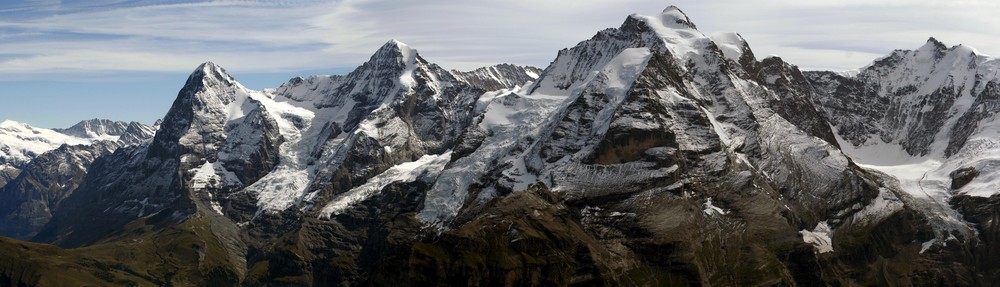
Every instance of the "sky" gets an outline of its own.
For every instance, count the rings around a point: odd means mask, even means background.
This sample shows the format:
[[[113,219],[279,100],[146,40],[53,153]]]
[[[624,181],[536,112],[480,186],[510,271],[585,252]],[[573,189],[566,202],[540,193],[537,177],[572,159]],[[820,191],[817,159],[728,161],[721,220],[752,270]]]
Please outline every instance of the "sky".
[[[302,0],[264,1],[242,0],[210,1],[112,0],[0,0],[0,120],[11,119],[46,128],[67,127],[83,119],[100,118],[151,123],[164,115],[190,72],[201,63],[210,60],[222,66],[247,87],[258,89],[276,87],[295,76],[347,73],[368,59],[379,46],[394,38],[418,50],[425,59],[450,69],[468,70],[497,63],[510,63],[546,67],[560,49],[571,47],[605,28],[618,27],[630,13],[654,15],[671,4],[680,7],[703,33],[740,32],[759,58],[775,54],[805,70],[846,70],[859,68],[895,49],[916,49],[932,36],[950,46],[960,44],[976,47],[983,54],[1000,55],[999,1],[877,0],[814,1],[810,0],[693,0],[661,1],[639,0],[594,1],[582,0],[431,1],[350,0],[336,1]]]

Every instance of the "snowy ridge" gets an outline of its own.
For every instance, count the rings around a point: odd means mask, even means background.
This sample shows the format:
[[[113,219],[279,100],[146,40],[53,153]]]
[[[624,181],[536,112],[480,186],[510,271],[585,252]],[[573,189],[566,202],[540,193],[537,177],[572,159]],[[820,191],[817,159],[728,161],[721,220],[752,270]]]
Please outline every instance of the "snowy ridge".
[[[150,140],[155,135],[156,129],[159,127],[149,126],[136,122],[130,122],[126,128],[118,139],[120,143],[127,146],[143,144],[146,141]]]
[[[542,72],[540,69],[528,66],[520,66],[508,64],[497,65],[479,68],[475,70],[467,72],[452,70],[451,73],[458,80],[487,91],[492,91],[506,89],[513,89],[521,86],[530,81],[536,80]]]
[[[330,202],[320,211],[319,218],[328,218],[332,215],[338,214],[351,205],[364,200],[370,197],[375,193],[380,191],[390,184],[398,182],[412,182],[418,180],[433,181],[449,161],[451,158],[451,152],[439,155],[426,155],[415,161],[401,164],[392,167],[380,174],[370,179],[364,184],[346,192]]]
[[[117,140],[117,136],[124,134],[130,123],[114,121],[103,119],[92,119],[82,121],[67,129],[53,129],[58,132],[82,138],[89,138],[114,141]]]
[[[333,93],[335,89],[341,85],[344,80],[344,76],[340,75],[332,76],[319,76],[299,77],[293,78],[276,89],[275,94],[287,99],[297,101],[306,101],[310,102],[314,101],[320,96]]]
[[[119,122],[101,119],[94,119],[81,122],[68,129],[49,129],[33,127],[27,124],[9,120],[0,121],[0,168],[13,169],[18,169],[29,162],[35,157],[45,152],[55,149],[64,144],[73,145],[89,145],[97,141],[118,142],[123,135],[122,144],[126,145],[133,144],[141,138],[146,139],[151,135],[152,129],[148,126],[136,122],[131,123]]]
[[[645,23],[648,27],[652,29],[661,40],[666,43],[666,46],[672,56],[678,59],[686,59],[695,54],[703,53],[710,50],[706,49],[709,44],[714,42],[710,38],[701,33],[685,14],[681,10],[675,6],[671,6],[663,10],[659,15],[649,16],[634,14],[630,16],[636,18]]]
[[[31,127],[30,125],[9,120],[0,122],[0,163],[14,167],[20,166],[27,163],[36,156],[50,150],[54,149],[63,144],[77,145],[84,144],[90,144],[93,139],[86,139],[64,134],[48,129]]]
[[[215,64],[208,62],[196,69],[165,122],[166,127],[152,144],[152,154],[164,154],[161,150],[176,151],[189,189],[208,192],[213,207],[220,201],[243,201],[248,194],[258,209],[256,215],[275,214],[304,203],[313,206],[318,193],[330,184],[330,178],[345,168],[363,181],[382,164],[400,165],[408,157],[417,158],[456,139],[471,121],[474,110],[460,108],[472,106],[483,92],[457,79],[449,72],[419,57],[416,50],[393,39],[377,50],[370,60],[346,76],[318,76],[292,79],[277,89],[261,91],[248,90]],[[370,157],[372,161],[354,162],[358,156]],[[495,80],[510,83],[506,75],[499,75]],[[347,192],[348,188],[334,191]]]
[[[727,58],[738,62],[743,56],[749,48],[747,43],[742,36],[734,32],[730,32],[726,33],[720,33],[712,35],[711,38],[722,51]]]
[[[469,187],[475,183],[492,168],[491,163],[496,162],[504,166],[512,165],[523,168],[523,160],[518,159],[519,151],[532,143],[526,138],[541,132],[537,123],[544,121],[564,99],[541,96],[528,96],[512,93],[508,93],[492,99],[485,109],[484,116],[471,135],[482,136],[482,143],[471,154],[455,159],[441,173],[427,194],[424,207],[416,217],[424,222],[435,224],[440,227],[456,216],[469,192]],[[495,190],[488,190],[480,192],[477,202],[484,202],[496,196]],[[530,182],[530,175],[524,174],[517,175],[509,174],[507,176],[518,182]],[[518,178],[525,175],[529,178]]]
[[[537,174],[529,170],[527,163],[532,158],[532,154],[516,152],[518,150],[540,145],[529,140],[550,132],[552,128],[542,124],[530,129],[522,128],[540,121],[551,121],[566,113],[565,105],[589,93],[606,93],[611,96],[610,105],[596,104],[596,122],[610,122],[611,113],[624,98],[625,92],[643,69],[651,54],[647,48],[624,49],[601,68],[594,72],[582,83],[573,85],[579,87],[570,92],[573,96],[568,98],[547,95],[539,91],[529,94],[522,90],[503,96],[494,96],[486,107],[477,129],[482,133],[489,134],[473,154],[457,160],[444,171],[425,199],[425,207],[417,216],[425,222],[442,226],[457,215],[463,201],[470,194],[469,187],[488,172],[487,163],[498,162],[507,169],[501,172],[502,176],[494,187],[478,192],[478,202],[484,202],[496,196],[496,188],[519,191],[540,180]],[[589,130],[583,131],[582,137],[596,138],[606,130],[607,125],[596,124]]]

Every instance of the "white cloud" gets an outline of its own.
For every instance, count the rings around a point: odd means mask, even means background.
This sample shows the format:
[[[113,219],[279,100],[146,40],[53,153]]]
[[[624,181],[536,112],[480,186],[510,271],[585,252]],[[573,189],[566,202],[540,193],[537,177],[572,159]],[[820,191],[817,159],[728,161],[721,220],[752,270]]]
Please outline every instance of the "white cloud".
[[[569,47],[604,28],[617,27],[629,13],[654,14],[667,5],[663,1],[643,0],[619,1],[454,1],[397,1],[375,0],[316,1],[219,1],[182,3],[158,1],[47,2],[0,5],[0,25],[0,78],[16,74],[92,71],[188,71],[204,60],[216,61],[234,72],[266,72],[329,69],[354,66],[366,60],[372,51],[389,39],[396,38],[420,50],[423,56],[448,68],[467,69],[500,62],[545,66],[561,48]],[[676,2],[706,34],[725,31],[738,31],[748,40],[759,58],[773,53],[806,69],[848,69],[860,67],[894,49],[917,49],[927,37],[933,36],[949,44],[965,43],[989,54],[1000,42],[994,35],[1000,24],[991,14],[999,5],[991,1],[874,1],[870,0],[826,1],[689,1]]]

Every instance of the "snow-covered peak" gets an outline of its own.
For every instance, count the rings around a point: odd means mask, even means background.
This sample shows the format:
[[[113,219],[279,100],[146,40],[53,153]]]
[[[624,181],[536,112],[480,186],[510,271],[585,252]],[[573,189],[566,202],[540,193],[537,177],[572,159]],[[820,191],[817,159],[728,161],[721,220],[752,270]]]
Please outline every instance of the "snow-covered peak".
[[[119,138],[119,142],[124,145],[134,145],[139,144],[147,140],[152,138],[155,133],[158,126],[150,126],[134,121],[129,123]]]
[[[1000,61],[979,53],[974,48],[964,45],[949,46],[932,37],[915,50],[897,50],[854,73],[830,74],[814,73],[811,80],[817,89],[817,102],[828,111],[831,123],[838,132],[843,150],[859,164],[879,169],[895,176],[906,184],[913,184],[918,196],[929,194],[945,203],[952,192],[990,196],[995,193],[996,187],[987,185],[979,185],[979,180],[990,181],[997,176],[985,168],[981,175],[959,191],[948,190],[946,183],[929,189],[929,182],[949,182],[951,173],[961,168],[972,167],[979,168],[997,159],[995,133],[997,121],[992,103],[997,96],[996,82],[1000,82],[996,71],[1000,70]],[[873,94],[878,96],[878,100],[869,100]]]
[[[169,155],[176,151],[178,141],[189,149],[200,147],[203,151],[215,146],[208,143],[218,143],[221,139],[217,138],[229,118],[229,105],[239,99],[247,97],[249,91],[240,84],[222,68],[210,61],[202,64],[192,72],[164,119],[155,137],[152,147],[154,154]]]
[[[885,57],[876,60],[870,65],[861,70],[874,69],[878,70],[893,69],[903,69],[914,75],[952,74],[957,73],[962,75],[953,75],[956,77],[965,76],[976,70],[979,65],[988,62],[995,62],[989,56],[982,54],[972,47],[961,44],[949,47],[931,36],[922,46],[914,50],[897,50]],[[931,84],[938,84],[937,81]]]
[[[125,132],[129,125],[127,122],[115,121],[104,119],[96,119],[85,120],[78,123],[69,128],[63,129],[54,129],[54,130],[65,134],[83,138],[89,138],[109,140],[114,140]]]
[[[192,79],[202,80],[207,85],[214,86],[209,83],[223,83],[227,85],[236,85],[237,81],[220,66],[211,61],[207,61],[199,65],[192,73],[189,77],[189,84]]]
[[[973,47],[966,45],[962,44],[958,44],[954,46],[948,47],[947,45],[931,36],[924,45],[917,49],[917,51],[939,51],[949,53],[953,52],[954,53],[967,54],[971,53],[977,55],[986,56]]]
[[[646,16],[632,13],[629,17],[640,21],[656,34],[666,45],[675,58],[682,59],[686,59],[689,53],[700,53],[712,40],[699,31],[686,15],[679,9],[674,6],[670,6],[659,15]]]
[[[728,32],[724,33],[718,33],[711,36],[711,38],[727,58],[737,61],[747,52],[749,51],[749,46],[745,39],[740,34],[733,32]]]
[[[673,58],[679,69],[685,70],[686,64],[693,56],[714,53],[718,53],[713,40],[696,29],[696,27],[680,9],[671,6],[659,14],[649,16],[637,14],[629,15],[620,27],[601,31],[590,39],[579,43],[573,48],[561,50],[556,58],[534,84],[525,88],[531,94],[539,94],[561,96],[568,96],[574,88],[580,86],[590,73],[604,66],[623,50],[630,48],[648,48],[651,52]]]
[[[299,77],[293,78],[276,89],[274,93],[279,97],[286,98],[298,102],[310,102],[314,101],[322,96],[331,94],[342,84],[345,77],[341,75],[328,76],[326,75],[319,76]]]
[[[316,107],[321,108],[341,106],[351,101],[369,104],[379,103],[385,100],[390,100],[389,94],[401,88],[406,89],[416,86],[414,75],[416,69],[429,65],[419,57],[417,50],[397,40],[390,40],[377,49],[368,61],[347,75],[333,83],[322,84],[329,88],[335,86],[335,90],[316,101]],[[394,83],[384,82],[390,79],[394,79]]]
[[[943,56],[947,50],[947,49],[942,43],[937,41],[933,38],[931,38],[923,45],[919,48],[915,50],[911,51],[897,51],[910,56],[917,59],[923,63],[931,63],[935,62]]]
[[[917,50],[945,50],[947,49],[946,45],[935,38],[931,37],[925,42],[926,43]]]
[[[36,156],[65,144],[75,145],[82,144],[90,144],[92,139],[77,137],[65,134],[49,129],[39,128],[33,127],[27,124],[11,120],[5,120],[0,123],[0,166],[8,166],[17,168],[29,162]]]
[[[875,61],[870,65],[862,69],[862,76],[866,70],[886,76],[886,86],[890,88],[897,88],[907,86],[924,87],[919,93],[929,93],[946,82],[953,83],[957,86],[965,86],[970,87],[975,83],[977,74],[986,75],[997,68],[1000,64],[997,60],[981,54],[974,48],[964,45],[958,45],[947,48],[945,44],[931,37],[926,43],[916,50],[897,50],[888,56]]]
[[[31,127],[25,123],[18,122],[13,120],[2,120],[4,121],[0,121],[0,129],[19,129],[27,127]]]
[[[396,39],[390,39],[390,40],[386,42],[383,46],[383,47],[388,46],[394,46],[398,48],[408,47],[410,46]]]
[[[193,71],[189,77],[189,81],[184,88],[187,89],[192,88],[194,90],[228,89],[236,88],[243,89],[242,85],[239,84],[234,77],[229,74],[224,68],[210,61],[201,64]],[[200,81],[202,85],[190,82],[193,80]]]
[[[198,66],[195,71],[201,71],[205,73],[210,73],[214,71],[222,71],[223,69],[222,67],[215,63],[211,61],[206,61]]]
[[[681,9],[673,5],[666,7],[659,15],[649,17],[651,16],[644,16],[636,14],[633,14],[629,17],[637,17],[650,19],[655,17],[659,21],[659,25],[670,28],[681,29],[697,29],[696,26]]]
[[[491,66],[479,68],[472,71],[465,72],[454,70],[450,73],[458,80],[487,91],[493,91],[503,89],[514,89],[538,78],[541,70],[537,68],[529,66],[521,66],[509,64],[499,64]]]
[[[393,59],[405,64],[412,64],[415,60],[417,53],[417,51],[406,44],[397,40],[392,39],[379,48],[370,60],[378,60],[380,59],[393,60]]]

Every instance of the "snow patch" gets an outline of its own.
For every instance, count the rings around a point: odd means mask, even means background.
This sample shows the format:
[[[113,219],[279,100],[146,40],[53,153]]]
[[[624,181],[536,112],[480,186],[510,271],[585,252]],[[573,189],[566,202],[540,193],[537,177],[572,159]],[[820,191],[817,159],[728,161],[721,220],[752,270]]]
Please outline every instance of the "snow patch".
[[[713,205],[712,200],[710,197],[705,200],[703,212],[707,215],[711,216],[714,215],[724,215],[728,213],[729,212],[719,207]]]
[[[223,166],[221,162],[207,162],[200,166],[200,167],[189,170],[193,175],[188,184],[189,187],[196,191],[204,190],[210,188],[219,188],[229,186],[242,185],[242,184],[234,172],[229,171]]]
[[[658,15],[652,16],[647,16],[635,14],[630,16],[644,22],[665,42],[668,49],[674,57],[682,60],[705,51],[704,47],[713,41],[693,27],[686,15],[678,9],[670,9],[668,8]]]
[[[923,254],[924,252],[928,250],[938,241],[937,238],[934,238],[921,244],[921,249],[919,252],[919,254]]]
[[[833,249],[831,235],[832,231],[827,222],[823,221],[818,223],[816,227],[812,231],[806,230],[802,230],[799,232],[802,236],[804,242],[808,243],[813,245],[817,254],[820,254],[834,251]]]
[[[737,61],[741,58],[744,52],[743,48],[746,43],[744,39],[738,34],[734,32],[728,32],[726,33],[720,33],[712,35],[711,38],[722,51],[724,56],[730,60]]]
[[[391,40],[396,44],[400,51],[403,58],[402,59],[406,66],[405,70],[399,78],[399,83],[405,87],[411,89],[416,86],[416,81],[414,78],[413,73],[416,69],[416,64],[415,66],[417,52],[404,43],[395,40]]]

